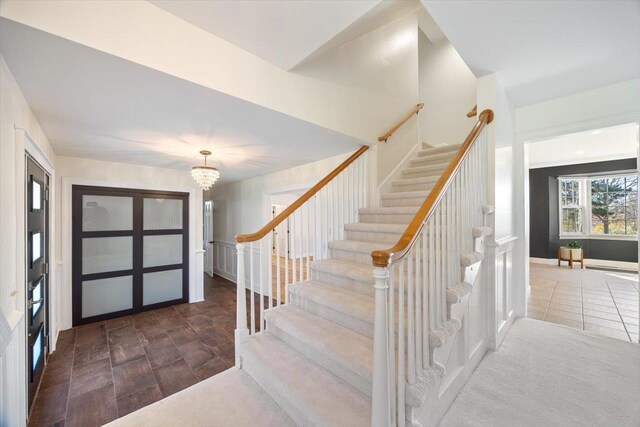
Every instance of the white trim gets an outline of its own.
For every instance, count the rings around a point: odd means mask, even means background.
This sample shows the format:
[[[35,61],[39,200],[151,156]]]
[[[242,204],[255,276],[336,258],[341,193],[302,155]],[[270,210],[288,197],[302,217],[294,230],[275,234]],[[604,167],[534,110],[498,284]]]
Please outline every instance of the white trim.
[[[377,187],[377,191],[378,195],[392,191],[392,182],[401,178],[401,172],[405,169],[410,166],[410,161],[417,157],[417,155],[420,150],[422,144],[419,142],[413,146],[410,150]],[[442,144],[443,146],[446,144]]]
[[[534,264],[553,265],[557,265],[557,259],[538,258],[534,257],[529,257],[529,262]]]
[[[557,238],[564,240],[569,240],[573,239],[582,240],[603,240],[626,241],[638,241],[638,235],[615,235],[583,234],[560,234]]]
[[[517,139],[523,141],[527,144],[564,135],[611,127],[640,123],[640,112],[627,112],[629,113],[618,114],[590,120],[575,122],[563,125],[521,133],[517,134]]]
[[[64,298],[61,305],[62,327],[66,329],[72,327],[72,274],[71,270],[72,260],[72,215],[72,185],[96,186],[163,191],[176,191],[189,193],[189,303],[204,300],[204,275],[195,270],[198,268],[197,258],[201,258],[200,252],[203,241],[197,239],[197,230],[202,228],[202,216],[200,215],[200,224],[196,224],[198,212],[202,213],[202,202],[203,196],[202,192],[193,187],[169,186],[158,186],[147,182],[143,183],[126,181],[99,180],[73,177],[62,177],[61,220],[62,228],[61,232],[62,248],[62,285]]]
[[[626,177],[634,175],[638,176],[638,171],[617,171],[598,174],[593,174],[569,176],[560,176],[557,178],[558,182],[558,202],[559,236],[560,239],[593,239],[610,240],[633,241],[638,240],[638,235],[595,234],[591,232],[593,226],[592,203],[592,187],[591,182],[595,179]],[[576,209],[580,209],[582,220],[582,232],[576,233],[562,233],[562,208]],[[562,201],[562,183],[567,181],[577,181],[579,184],[579,192],[580,204],[563,206]]]
[[[638,263],[619,261],[609,260],[591,259],[585,258],[584,261],[585,267],[597,267],[614,268],[623,270],[638,271]],[[529,259],[530,263],[537,264],[557,266],[557,258],[536,258],[532,257]]]

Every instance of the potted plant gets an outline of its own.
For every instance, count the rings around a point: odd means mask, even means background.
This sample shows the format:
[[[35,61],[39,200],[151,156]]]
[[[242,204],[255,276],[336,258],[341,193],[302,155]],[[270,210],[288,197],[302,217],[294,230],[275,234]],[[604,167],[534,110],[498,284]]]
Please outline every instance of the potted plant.
[[[560,260],[569,261],[569,266],[572,267],[574,261],[578,261],[581,263],[581,267],[583,267],[583,251],[582,247],[579,242],[574,240],[570,242],[567,246],[561,246],[558,251],[558,265],[560,266]]]

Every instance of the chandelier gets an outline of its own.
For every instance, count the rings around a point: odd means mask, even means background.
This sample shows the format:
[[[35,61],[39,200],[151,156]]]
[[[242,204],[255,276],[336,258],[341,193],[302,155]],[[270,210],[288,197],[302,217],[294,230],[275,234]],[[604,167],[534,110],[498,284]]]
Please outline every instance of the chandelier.
[[[213,167],[207,166],[206,160],[207,156],[211,155],[211,151],[205,150],[199,151],[204,157],[204,166],[196,166],[192,167],[191,174],[193,178],[197,183],[203,190],[208,190],[218,179],[220,175],[218,169]]]

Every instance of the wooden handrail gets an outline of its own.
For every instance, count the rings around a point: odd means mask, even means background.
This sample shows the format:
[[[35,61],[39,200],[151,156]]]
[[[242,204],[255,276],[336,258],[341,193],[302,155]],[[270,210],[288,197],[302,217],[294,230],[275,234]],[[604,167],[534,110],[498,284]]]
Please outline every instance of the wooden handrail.
[[[258,231],[251,234],[240,234],[236,236],[236,243],[242,243],[251,242],[259,240],[265,236],[320,190],[334,178],[338,175],[365,152],[369,149],[369,146],[363,146],[354,153],[320,181],[302,195],[295,201]]]
[[[393,127],[386,133],[378,138],[378,141],[382,141],[386,142],[391,135],[396,131],[414,115],[418,113],[423,107],[425,103],[420,103],[413,108],[411,112],[406,115],[400,122]]]
[[[435,208],[454,178],[463,161],[467,155],[471,147],[485,125],[491,123],[494,117],[493,110],[487,109],[480,114],[477,122],[465,140],[463,144],[449,164],[427,197],[399,240],[393,247],[383,250],[375,250],[371,253],[374,266],[381,267],[386,267],[404,258],[413,246],[423,227],[426,221],[432,214]]]
[[[473,105],[475,106],[465,115],[469,118],[473,117],[477,115],[477,105]]]

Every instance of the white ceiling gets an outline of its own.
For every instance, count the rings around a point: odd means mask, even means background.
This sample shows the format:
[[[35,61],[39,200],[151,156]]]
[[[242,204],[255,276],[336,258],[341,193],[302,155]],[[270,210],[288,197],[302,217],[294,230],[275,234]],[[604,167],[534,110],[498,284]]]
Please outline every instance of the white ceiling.
[[[256,176],[354,150],[363,142],[356,139],[130,62],[5,19],[0,18],[0,51],[57,154],[71,156],[189,170],[190,166],[202,162],[199,150],[210,149],[213,153],[209,163],[221,168],[221,181],[232,181]]]
[[[516,108],[640,77],[640,1],[524,1],[451,1],[421,0],[429,12],[472,71],[478,76],[498,72],[512,102]]]
[[[587,163],[636,157],[638,152],[638,124],[631,124],[565,135],[558,137],[534,142],[527,144],[529,156],[529,167],[534,168]]]
[[[309,56],[343,30],[382,1],[380,0],[344,0],[338,1],[316,0],[301,1],[279,0],[222,0],[210,1],[188,0],[147,0],[151,3],[180,18],[249,52],[285,70],[289,70]]]

